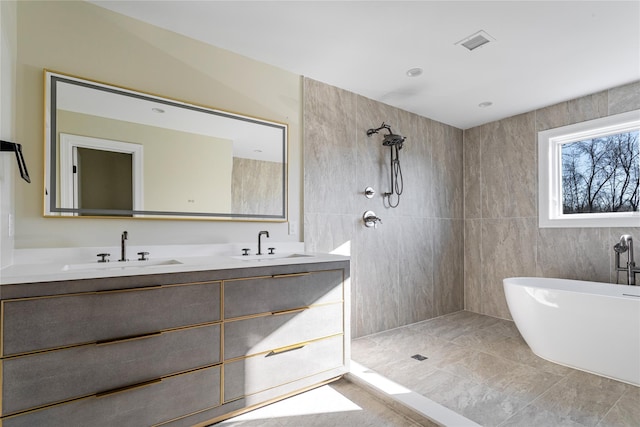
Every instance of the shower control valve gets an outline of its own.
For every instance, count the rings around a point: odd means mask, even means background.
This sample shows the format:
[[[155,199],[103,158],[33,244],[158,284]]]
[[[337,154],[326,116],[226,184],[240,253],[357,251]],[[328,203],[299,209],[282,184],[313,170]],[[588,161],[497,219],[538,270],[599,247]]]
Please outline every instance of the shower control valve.
[[[364,192],[366,198],[370,199],[374,197],[375,193],[375,190],[371,187],[367,187]]]
[[[377,228],[378,224],[378,223],[382,223],[382,222],[381,218],[377,217],[375,213],[372,211],[366,211],[363,216],[363,220],[366,227],[369,228],[374,227],[372,228]]]

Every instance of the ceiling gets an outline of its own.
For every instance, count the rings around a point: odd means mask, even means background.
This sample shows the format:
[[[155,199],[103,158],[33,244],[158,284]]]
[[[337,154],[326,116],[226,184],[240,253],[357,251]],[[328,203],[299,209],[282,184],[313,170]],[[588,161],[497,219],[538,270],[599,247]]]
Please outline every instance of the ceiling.
[[[115,1],[97,0],[94,4],[278,67],[462,129],[468,128],[635,81],[640,80],[640,1],[183,1]],[[494,40],[470,52],[458,43],[481,30]],[[422,67],[422,76],[408,77],[407,70]],[[484,102],[492,102],[490,107],[479,107]]]

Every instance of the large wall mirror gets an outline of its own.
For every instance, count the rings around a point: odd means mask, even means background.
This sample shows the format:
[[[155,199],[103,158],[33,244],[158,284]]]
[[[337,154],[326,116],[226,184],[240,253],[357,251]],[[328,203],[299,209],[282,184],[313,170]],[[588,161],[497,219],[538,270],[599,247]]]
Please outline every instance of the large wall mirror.
[[[131,217],[136,218],[187,218],[285,221],[287,209],[287,125],[195,105],[102,83],[45,70],[45,216]]]

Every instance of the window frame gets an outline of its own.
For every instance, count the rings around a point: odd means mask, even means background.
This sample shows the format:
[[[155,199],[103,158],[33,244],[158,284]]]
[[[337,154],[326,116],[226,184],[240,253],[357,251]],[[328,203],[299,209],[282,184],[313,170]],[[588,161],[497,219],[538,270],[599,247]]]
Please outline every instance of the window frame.
[[[640,212],[583,213],[577,214],[563,214],[562,209],[562,161],[561,144],[594,138],[601,136],[631,131],[640,129],[640,109],[628,112],[614,115],[538,132],[538,200],[539,228],[615,227],[640,227]]]

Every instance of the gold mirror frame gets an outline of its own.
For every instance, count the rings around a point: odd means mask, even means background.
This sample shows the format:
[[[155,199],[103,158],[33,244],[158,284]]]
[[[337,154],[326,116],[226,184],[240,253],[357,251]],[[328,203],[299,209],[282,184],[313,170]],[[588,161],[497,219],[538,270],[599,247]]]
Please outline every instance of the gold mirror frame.
[[[137,218],[287,221],[287,206],[288,128],[285,124],[188,103],[135,90],[51,71],[45,69],[45,185],[44,204],[46,217],[62,217]],[[122,168],[107,157],[95,156],[98,160],[92,163],[79,153],[86,152],[96,153],[115,152],[124,153],[126,169],[131,162],[131,172],[119,173]],[[98,195],[101,200],[89,202],[89,195]],[[124,202],[113,202],[114,197],[124,198]],[[116,184],[125,175],[124,184]],[[103,178],[87,177],[102,174]]]

